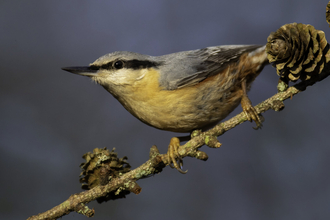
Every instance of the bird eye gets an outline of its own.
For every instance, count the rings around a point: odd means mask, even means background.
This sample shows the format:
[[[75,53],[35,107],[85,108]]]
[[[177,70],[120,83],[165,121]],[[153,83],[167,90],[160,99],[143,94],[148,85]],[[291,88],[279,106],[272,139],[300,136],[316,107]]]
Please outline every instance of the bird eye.
[[[115,69],[119,69],[123,68],[124,63],[122,62],[124,61],[118,60],[120,61],[116,61],[113,65]]]

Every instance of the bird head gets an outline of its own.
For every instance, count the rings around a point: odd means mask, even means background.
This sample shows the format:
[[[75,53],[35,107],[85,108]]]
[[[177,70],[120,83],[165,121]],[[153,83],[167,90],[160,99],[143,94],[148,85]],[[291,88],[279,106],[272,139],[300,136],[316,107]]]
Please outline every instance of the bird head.
[[[64,67],[63,70],[76,74],[90,77],[94,81],[107,89],[118,86],[125,86],[134,85],[137,81],[142,80],[150,68],[156,68],[161,64],[156,61],[155,57],[150,56],[136,53],[123,51],[120,51],[107,54],[99,58],[88,66]]]

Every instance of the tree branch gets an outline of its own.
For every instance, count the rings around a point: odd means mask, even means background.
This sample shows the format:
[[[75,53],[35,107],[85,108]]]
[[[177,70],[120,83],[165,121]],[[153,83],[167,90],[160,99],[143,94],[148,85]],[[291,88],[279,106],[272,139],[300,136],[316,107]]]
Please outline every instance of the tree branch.
[[[87,191],[71,195],[68,199],[59,205],[43,213],[28,218],[28,220],[55,219],[68,214],[73,211],[91,217],[94,215],[94,209],[90,209],[85,205],[90,202],[106,195],[111,192],[116,191],[117,194],[122,190],[128,190],[136,194],[140,194],[141,188],[134,182],[140,179],[154,174],[160,172],[162,168],[168,165],[170,161],[167,154],[160,154],[156,146],[151,147],[150,159],[137,168],[117,178],[112,179],[107,185],[101,186],[97,186]],[[180,147],[178,151],[182,158],[188,156],[203,160],[205,160],[209,157],[203,152],[197,149],[205,144],[211,147],[220,147],[220,143],[217,141],[216,137],[221,135],[247,120],[245,115],[243,112],[224,122],[217,125],[211,129],[205,132],[197,131],[193,131],[191,140]],[[266,100],[255,106],[255,108],[258,113],[262,113],[271,109],[278,111],[283,109],[284,105],[283,101],[293,96],[306,89],[306,83],[303,82],[288,88],[286,91],[278,93]]]

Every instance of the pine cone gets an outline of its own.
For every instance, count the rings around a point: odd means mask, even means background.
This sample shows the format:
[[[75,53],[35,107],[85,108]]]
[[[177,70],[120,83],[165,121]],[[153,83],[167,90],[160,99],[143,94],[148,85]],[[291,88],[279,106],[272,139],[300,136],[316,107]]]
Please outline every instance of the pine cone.
[[[128,162],[126,162],[127,158],[128,157],[118,158],[116,153],[114,151],[115,147],[111,152],[105,148],[103,149],[95,148],[92,153],[89,152],[83,155],[83,158],[87,161],[80,165],[82,171],[80,175],[80,182],[84,184],[82,184],[82,189],[88,190],[93,188],[99,185],[106,185],[111,179],[119,176],[125,173],[130,171],[130,166]],[[117,195],[113,192],[103,198],[97,199],[98,203],[112,199],[122,198],[131,192],[127,190],[123,190]]]
[[[330,28],[330,1],[329,1],[326,8],[326,20],[329,25]]]
[[[287,24],[278,29],[275,33],[271,33],[267,40],[266,51],[268,55],[269,62],[276,66],[278,76],[279,75],[284,82],[290,80],[294,82],[300,79],[303,81],[313,78],[317,78],[318,74],[320,74],[324,68],[325,64],[329,62],[330,58],[329,44],[326,41],[324,32],[316,29],[310,25],[293,23],[291,24]]]

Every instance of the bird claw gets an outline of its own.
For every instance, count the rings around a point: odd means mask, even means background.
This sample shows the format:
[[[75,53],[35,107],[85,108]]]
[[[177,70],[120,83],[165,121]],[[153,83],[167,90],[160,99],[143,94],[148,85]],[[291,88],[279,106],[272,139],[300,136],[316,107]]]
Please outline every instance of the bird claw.
[[[167,154],[169,158],[170,162],[170,167],[173,168],[177,169],[180,173],[185,174],[186,174],[188,170],[184,171],[181,169],[183,165],[183,161],[178,152],[178,148],[180,147],[180,142],[179,138],[175,137],[173,137],[170,142],[169,147],[168,145],[168,150]],[[178,163],[179,161],[179,165]]]
[[[243,96],[241,100],[241,105],[244,113],[248,121],[252,122],[252,120],[256,122],[257,127],[252,127],[256,130],[262,127],[262,121],[259,116],[257,112],[254,107],[253,107],[251,102],[247,95],[243,95]]]

